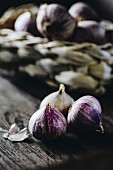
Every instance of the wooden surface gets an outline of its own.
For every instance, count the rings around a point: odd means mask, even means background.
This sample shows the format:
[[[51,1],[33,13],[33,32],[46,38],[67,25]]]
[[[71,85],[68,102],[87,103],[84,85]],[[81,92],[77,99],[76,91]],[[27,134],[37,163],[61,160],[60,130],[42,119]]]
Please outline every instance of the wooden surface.
[[[0,132],[0,170],[21,170],[30,169],[28,170],[37,169],[63,169],[68,169],[72,170],[77,169],[77,170],[88,169],[92,169],[113,170],[113,93],[112,88],[103,96],[98,97],[102,104],[103,110],[103,123],[105,130],[105,134],[99,134],[99,133],[83,135],[66,134],[66,136],[61,140],[55,142],[49,143],[44,143],[40,141],[33,138],[30,138],[22,142],[12,142],[3,138]],[[50,92],[52,92],[52,89],[48,88],[38,82],[34,86],[31,81],[24,80],[20,80],[16,81],[8,77],[0,77],[0,126],[5,129],[8,129],[12,123],[16,121],[19,126],[23,127],[27,126],[30,117],[38,108],[41,99],[45,96]],[[77,99],[76,93],[72,93],[76,96]]]

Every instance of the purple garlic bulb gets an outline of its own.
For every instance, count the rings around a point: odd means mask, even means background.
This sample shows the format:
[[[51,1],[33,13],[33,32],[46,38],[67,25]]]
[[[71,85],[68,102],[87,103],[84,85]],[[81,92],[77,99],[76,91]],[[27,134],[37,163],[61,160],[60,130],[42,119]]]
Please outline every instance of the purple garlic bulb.
[[[94,21],[84,20],[86,21],[82,21],[78,22],[78,24],[74,31],[73,35],[72,36],[72,41],[79,42],[79,43],[84,42],[89,42],[93,43],[102,44],[106,43],[107,39],[106,38],[106,32],[105,28],[101,26],[98,22]]]
[[[70,7],[69,11],[70,15],[78,22],[84,20],[99,20],[99,18],[94,10],[87,4],[82,2],[79,2],[74,4]]]
[[[40,109],[41,108],[45,106],[46,106],[49,102],[51,106],[56,108],[66,117],[67,117],[68,111],[70,107],[74,102],[73,98],[69,95],[67,94],[65,90],[65,86],[62,84],[60,84],[59,90],[50,94],[43,99],[40,105]]]
[[[70,110],[68,114],[67,123],[68,121],[68,126],[71,131],[79,132],[83,131],[81,132],[99,131],[102,132],[104,131],[102,125],[102,113],[101,106],[99,102],[95,97],[88,95],[87,95],[80,98],[73,104],[71,109]]]
[[[34,15],[29,11],[27,11],[23,13],[16,19],[14,27],[16,32],[17,30],[18,32],[23,31],[28,32],[35,36],[41,36],[41,35],[38,30],[36,26],[36,15]]]
[[[64,40],[71,36],[74,30],[76,23],[74,19],[71,16],[66,9],[66,8],[61,5],[57,4],[53,4],[47,5],[48,4],[45,4],[41,5],[38,11],[37,20],[37,27],[40,32],[41,33],[46,37],[51,40]]]
[[[61,112],[59,112],[56,108],[52,107],[49,105],[46,106],[40,109],[36,112],[34,113],[30,119],[28,128],[30,133],[33,134],[34,137],[38,139],[47,141],[50,140],[54,140],[64,135],[66,131],[67,127],[67,123],[65,118]]]

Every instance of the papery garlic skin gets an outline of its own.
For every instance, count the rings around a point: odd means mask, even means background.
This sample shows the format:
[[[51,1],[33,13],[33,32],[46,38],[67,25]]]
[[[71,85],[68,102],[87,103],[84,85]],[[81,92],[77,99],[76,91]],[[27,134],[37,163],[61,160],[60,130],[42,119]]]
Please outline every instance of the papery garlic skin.
[[[52,40],[64,40],[71,36],[72,32],[73,33],[76,23],[75,21],[68,12],[65,7],[62,6],[58,4],[54,4],[46,5],[48,4],[44,4],[42,5],[41,5],[38,11],[37,20],[37,27],[40,32],[48,38]]]
[[[65,118],[57,109],[52,107],[49,105],[50,106],[46,106],[40,109],[36,112],[34,113],[29,122],[29,126],[28,128],[30,133],[33,134],[34,137],[38,139],[45,140],[45,141],[48,140],[54,140],[58,138],[59,138],[65,134],[67,127],[67,123]]]
[[[72,106],[72,108],[71,108],[69,113],[68,114],[67,120],[69,129],[80,132],[86,132],[95,131],[97,130],[103,132],[102,121],[102,111],[101,106],[99,102],[95,97],[89,95],[79,98]]]
[[[45,97],[42,101],[40,105],[40,109],[41,108],[45,106],[49,103],[50,103],[50,105],[56,108],[65,116],[67,116],[68,110],[69,108],[74,102],[73,98],[66,93],[65,90],[65,86],[62,84],[61,84],[58,91],[56,92],[54,92]]]

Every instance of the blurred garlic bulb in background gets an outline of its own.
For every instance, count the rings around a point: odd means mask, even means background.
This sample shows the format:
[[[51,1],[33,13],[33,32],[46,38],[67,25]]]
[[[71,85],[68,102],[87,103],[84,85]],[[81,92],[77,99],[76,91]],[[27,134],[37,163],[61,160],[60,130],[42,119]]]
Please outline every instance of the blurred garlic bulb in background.
[[[105,28],[100,25],[99,24],[98,22],[94,21],[84,20],[86,21],[82,21],[78,22],[78,24],[74,31],[74,34],[72,36],[73,41],[81,43],[79,42],[89,42],[99,44],[105,44],[107,41],[106,36],[106,32]]]
[[[34,15],[29,11],[27,11],[23,13],[16,19],[14,26],[15,30],[18,31],[23,31],[28,32],[36,36],[41,36],[38,30],[37,31],[36,22],[36,15]]]
[[[69,11],[70,15],[78,22],[84,20],[99,20],[99,18],[96,13],[92,8],[92,7],[87,4],[82,2],[79,2],[74,4],[70,7]]]
[[[51,5],[44,4],[39,7],[37,18],[37,27],[40,32],[41,33],[45,36],[51,40],[56,40],[54,39],[60,40],[64,40],[71,36],[74,30],[76,23],[75,21],[68,12],[65,7],[62,6],[58,4],[49,4]]]

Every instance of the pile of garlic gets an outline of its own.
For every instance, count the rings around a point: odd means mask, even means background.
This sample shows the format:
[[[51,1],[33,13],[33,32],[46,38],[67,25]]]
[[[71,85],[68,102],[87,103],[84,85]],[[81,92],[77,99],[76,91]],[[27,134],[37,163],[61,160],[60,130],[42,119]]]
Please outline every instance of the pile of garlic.
[[[36,138],[40,140],[47,141],[55,140],[60,138],[65,135],[67,131],[75,133],[86,133],[93,132],[97,131],[103,133],[104,131],[102,124],[102,111],[100,103],[95,97],[88,95],[84,96],[80,98],[74,102],[73,98],[68,95],[65,91],[65,88],[63,84],[61,84],[59,90],[50,94],[43,99],[40,105],[40,108],[32,115],[30,119],[28,128],[30,133]]]
[[[11,126],[9,130],[5,130],[1,128],[0,129],[1,132],[3,132],[3,137],[11,141],[15,142],[19,142],[24,140],[30,137],[30,133],[34,137],[39,140],[46,141],[53,141],[62,138],[67,132],[70,133],[70,132],[75,134],[79,133],[83,133],[98,132],[104,133],[104,129],[102,125],[102,111],[100,103],[95,97],[88,95],[82,97],[75,101],[74,100],[70,95],[66,93],[64,84],[60,84],[59,90],[55,92],[51,93],[42,100],[40,104],[39,108],[31,117],[29,121],[28,127],[28,131],[26,126],[22,131],[15,123]]]
[[[112,72],[113,68],[113,47],[112,42],[113,23],[109,21],[101,20],[92,8],[88,4],[82,3],[75,3],[67,10],[64,6],[57,4],[44,4],[39,7],[33,4],[28,4],[17,7],[12,9],[12,8],[5,12],[0,19],[0,68],[3,69],[8,70],[7,74],[12,74],[28,75],[30,78],[33,77],[50,85],[57,87],[60,82],[66,85],[71,89],[89,91],[93,93],[104,93],[107,88],[107,84],[111,83],[113,76]]]

